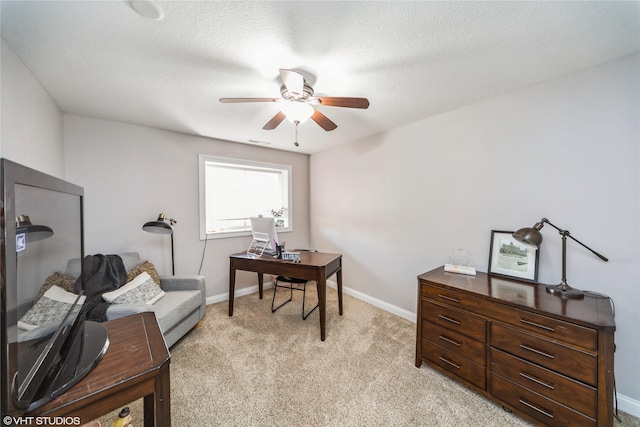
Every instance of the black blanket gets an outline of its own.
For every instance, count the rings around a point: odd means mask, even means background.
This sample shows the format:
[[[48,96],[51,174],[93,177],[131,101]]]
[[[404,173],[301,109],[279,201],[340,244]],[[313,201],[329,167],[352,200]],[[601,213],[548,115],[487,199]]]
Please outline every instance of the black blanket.
[[[86,297],[82,310],[86,319],[101,322],[106,321],[106,310],[110,304],[102,299],[102,294],[117,289],[121,286],[126,283],[127,275],[122,259],[117,255],[99,255],[87,255],[82,261],[82,274],[76,281],[74,285],[74,290],[77,294],[82,290],[84,290]]]

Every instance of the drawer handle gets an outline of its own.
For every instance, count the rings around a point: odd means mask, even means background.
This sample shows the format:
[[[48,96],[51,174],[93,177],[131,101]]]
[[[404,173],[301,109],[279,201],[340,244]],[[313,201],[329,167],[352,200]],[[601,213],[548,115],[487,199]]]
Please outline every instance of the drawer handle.
[[[439,318],[449,322],[453,323],[460,326],[461,322],[443,315],[438,315]]]
[[[528,402],[524,399],[520,397],[519,402],[520,403],[544,415],[552,419],[554,418],[553,414],[548,411],[542,409]]]
[[[554,355],[545,352],[531,347],[526,345],[527,344],[520,344],[520,348],[524,349],[539,355],[552,359],[554,359]]]
[[[519,375],[524,378],[529,380],[535,383],[543,386],[548,388],[552,390],[554,390],[554,386],[553,385],[538,378],[532,375],[525,372],[521,372]]]
[[[461,346],[461,343],[447,337],[442,335],[440,335],[439,338],[440,339],[451,344],[456,346],[459,347]]]
[[[543,325],[524,319],[520,319],[520,322],[531,326],[545,330],[552,332],[555,332],[555,329],[551,327]]]
[[[449,301],[455,302],[456,303],[460,303],[460,300],[456,299],[457,298],[450,297],[446,295],[439,294],[438,296],[442,299]]]
[[[457,369],[461,369],[461,366],[460,366],[449,360],[441,356],[439,356],[439,360],[440,360],[445,363],[451,366],[452,366]]]

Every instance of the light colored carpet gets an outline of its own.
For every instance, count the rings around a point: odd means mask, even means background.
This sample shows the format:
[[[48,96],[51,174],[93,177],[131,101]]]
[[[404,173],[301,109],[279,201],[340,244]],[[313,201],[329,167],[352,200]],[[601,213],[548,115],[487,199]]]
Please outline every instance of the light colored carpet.
[[[294,300],[272,315],[270,308],[272,290],[266,290],[263,301],[255,294],[236,298],[234,317],[228,317],[228,302],[210,305],[201,326],[192,331],[171,349],[171,393],[172,425],[180,427],[221,426],[294,426],[309,425],[334,426],[531,426],[527,422],[480,395],[425,366],[415,368],[415,324],[345,294],[344,316],[339,316],[336,291],[328,288],[327,325],[326,341],[321,342],[317,309],[305,322],[300,316],[302,292],[294,293]],[[139,400],[131,405],[135,426],[142,425],[142,404]],[[621,412],[624,426],[640,426],[639,420]],[[315,286],[308,286],[307,300],[315,301]],[[101,418],[103,427],[108,427],[114,415]]]

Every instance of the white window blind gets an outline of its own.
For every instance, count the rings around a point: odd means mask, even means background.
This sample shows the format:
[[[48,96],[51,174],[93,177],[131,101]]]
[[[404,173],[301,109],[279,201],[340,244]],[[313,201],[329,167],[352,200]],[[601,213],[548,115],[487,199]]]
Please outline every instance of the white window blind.
[[[251,228],[249,218],[253,216],[274,216],[273,212],[282,212],[282,216],[277,216],[278,231],[288,231],[292,230],[290,205],[291,195],[291,166],[243,160],[200,155],[200,221],[201,237],[229,237],[248,234]]]

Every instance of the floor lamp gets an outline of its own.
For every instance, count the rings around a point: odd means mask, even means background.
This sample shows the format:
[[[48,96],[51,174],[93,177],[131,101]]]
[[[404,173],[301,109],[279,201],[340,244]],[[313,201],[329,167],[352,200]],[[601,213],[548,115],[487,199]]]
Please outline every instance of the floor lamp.
[[[543,239],[540,230],[543,228],[544,224],[548,224],[557,230],[562,237],[562,276],[561,283],[557,285],[547,285],[546,289],[548,293],[558,294],[565,298],[584,298],[584,292],[569,286],[566,279],[566,242],[568,237],[581,245],[607,263],[608,259],[587,246],[570,235],[570,232],[559,228],[553,224],[546,218],[543,218],[531,228],[523,228],[513,233],[513,237],[518,241],[538,247],[541,245]]]
[[[142,229],[148,232],[158,234],[170,234],[171,238],[171,247],[172,269],[172,275],[175,275],[174,254],[174,243],[173,236],[174,230],[173,225],[177,223],[176,219],[170,218],[166,218],[165,213],[159,213],[157,220],[148,222],[143,225]]]
[[[51,237],[54,233],[50,227],[42,225],[33,225],[30,220],[29,216],[25,215],[21,215],[16,218],[16,236],[23,234],[26,236],[26,242],[29,242],[41,240]]]

